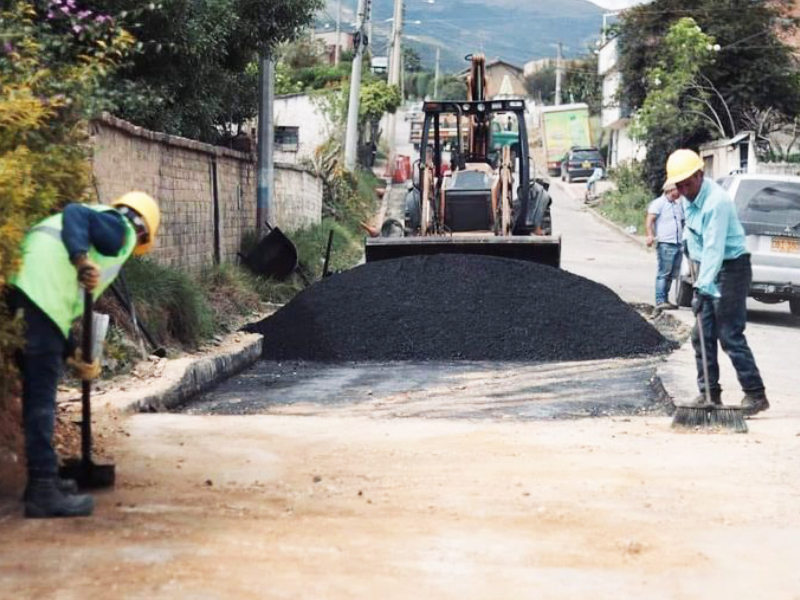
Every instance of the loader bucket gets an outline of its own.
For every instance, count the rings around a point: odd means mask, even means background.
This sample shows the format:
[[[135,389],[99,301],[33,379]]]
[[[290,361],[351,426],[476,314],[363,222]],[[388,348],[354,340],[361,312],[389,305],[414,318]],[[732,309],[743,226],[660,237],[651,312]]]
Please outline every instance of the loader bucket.
[[[505,237],[490,235],[459,235],[457,236],[436,236],[396,238],[392,237],[368,238],[365,244],[365,256],[367,262],[421,255],[444,254],[469,254],[484,255],[523,260],[548,265],[556,268],[560,268],[561,240],[560,236],[511,236]]]
[[[295,246],[278,227],[270,228],[269,234],[259,241],[253,250],[246,256],[242,256],[243,262],[254,274],[271,278],[280,281],[286,279],[298,266],[298,254]]]

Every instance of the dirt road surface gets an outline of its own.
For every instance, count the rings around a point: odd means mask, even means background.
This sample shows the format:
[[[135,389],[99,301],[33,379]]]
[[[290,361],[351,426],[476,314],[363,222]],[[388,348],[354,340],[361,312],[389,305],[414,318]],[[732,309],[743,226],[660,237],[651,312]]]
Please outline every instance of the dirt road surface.
[[[739,598],[800,599],[797,549],[800,542],[800,412],[796,405],[797,376],[785,367],[797,361],[795,321],[779,314],[753,327],[753,345],[771,391],[772,410],[751,421],[749,435],[676,434],[668,417],[609,417],[572,420],[454,419],[319,407],[312,413],[223,416],[145,413],[125,418],[111,445],[118,465],[119,485],[114,491],[98,494],[96,516],[84,520],[34,521],[21,519],[19,504],[5,497],[0,505],[0,598],[123,599],[482,599],[698,599]],[[655,258],[593,220],[569,195],[569,189],[556,186],[557,220],[564,235],[566,268],[602,281],[630,300],[648,300]],[[684,347],[671,358],[666,370],[681,393],[692,393],[691,353]],[[430,402],[447,402],[440,394]]]

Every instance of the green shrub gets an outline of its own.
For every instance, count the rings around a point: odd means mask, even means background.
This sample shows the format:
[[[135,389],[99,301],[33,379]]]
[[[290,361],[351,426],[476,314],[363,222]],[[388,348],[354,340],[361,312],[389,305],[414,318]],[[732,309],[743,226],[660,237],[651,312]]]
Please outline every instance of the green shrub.
[[[159,341],[166,343],[173,340],[188,348],[195,348],[201,340],[212,336],[215,330],[213,313],[201,287],[191,277],[180,271],[159,265],[147,259],[132,258],[125,266],[124,274],[137,310]]]
[[[600,213],[621,226],[628,227],[635,226],[638,234],[642,232],[647,206],[652,199],[652,195],[645,180],[642,165],[635,161],[612,170],[609,174],[611,179],[616,185],[616,189],[606,192],[599,207]]]

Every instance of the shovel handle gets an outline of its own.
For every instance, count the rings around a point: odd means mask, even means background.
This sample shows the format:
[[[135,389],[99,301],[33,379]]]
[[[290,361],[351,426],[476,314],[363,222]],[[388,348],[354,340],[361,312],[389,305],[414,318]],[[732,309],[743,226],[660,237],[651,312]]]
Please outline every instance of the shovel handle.
[[[83,464],[88,467],[91,463],[92,447],[91,414],[91,380],[82,380],[82,409],[81,432],[81,459]],[[82,360],[90,364],[93,360],[92,353],[93,339],[93,297],[91,292],[84,290],[84,306],[82,340]]]

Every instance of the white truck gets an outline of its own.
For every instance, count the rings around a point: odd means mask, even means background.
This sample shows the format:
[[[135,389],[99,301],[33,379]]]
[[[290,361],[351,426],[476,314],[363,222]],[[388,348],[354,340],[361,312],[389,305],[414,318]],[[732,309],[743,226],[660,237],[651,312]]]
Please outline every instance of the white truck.
[[[541,107],[541,132],[544,152],[546,159],[548,174],[552,176],[560,175],[561,161],[570,149],[574,147],[592,147],[592,139],[589,118],[589,106],[584,103],[576,103],[556,106]]]

